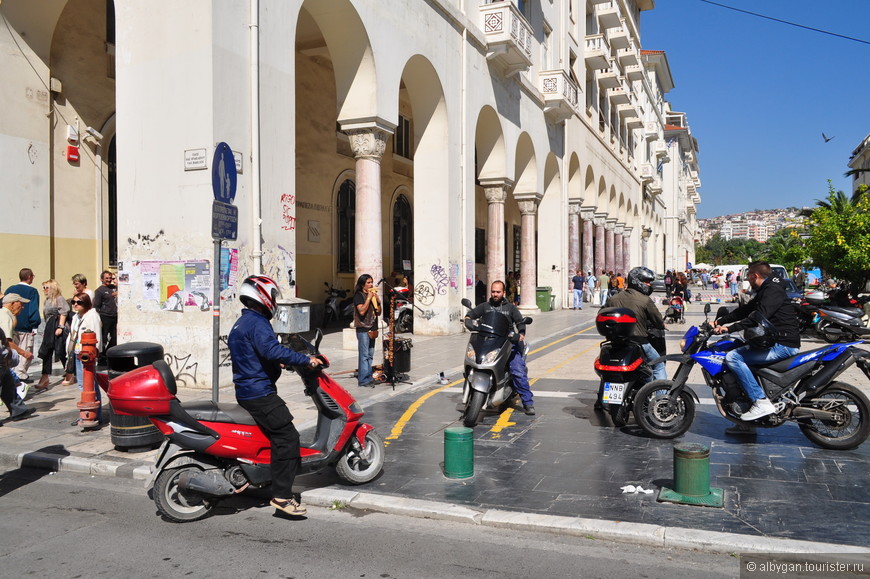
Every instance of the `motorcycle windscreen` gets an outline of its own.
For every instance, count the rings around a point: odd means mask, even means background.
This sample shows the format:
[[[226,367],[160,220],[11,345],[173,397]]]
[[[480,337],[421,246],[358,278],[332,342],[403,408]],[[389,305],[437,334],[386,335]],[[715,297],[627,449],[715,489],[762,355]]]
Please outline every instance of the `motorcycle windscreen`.
[[[476,362],[482,363],[484,356],[493,351],[498,351],[503,347],[507,340],[506,336],[500,336],[481,333],[476,333],[471,336],[469,342],[475,351],[476,357]]]
[[[479,318],[479,322],[477,330],[480,333],[506,337],[511,329],[511,323],[506,316],[496,311],[489,311]]]

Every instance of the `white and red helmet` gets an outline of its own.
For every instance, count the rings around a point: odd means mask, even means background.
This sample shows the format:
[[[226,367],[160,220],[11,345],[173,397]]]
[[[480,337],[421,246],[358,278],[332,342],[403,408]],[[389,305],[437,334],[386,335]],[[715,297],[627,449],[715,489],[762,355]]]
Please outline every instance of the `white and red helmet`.
[[[271,319],[277,311],[277,303],[281,296],[281,292],[276,282],[267,276],[259,275],[254,275],[246,278],[241,285],[240,296],[240,300],[244,306],[249,306],[251,301],[255,302],[263,306],[268,313],[268,318]]]

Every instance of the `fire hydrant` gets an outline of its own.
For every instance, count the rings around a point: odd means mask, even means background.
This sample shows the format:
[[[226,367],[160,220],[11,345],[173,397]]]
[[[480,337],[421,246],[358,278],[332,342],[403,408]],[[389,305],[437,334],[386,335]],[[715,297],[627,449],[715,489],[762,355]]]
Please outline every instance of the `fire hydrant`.
[[[98,415],[102,403],[97,399],[96,366],[98,353],[96,345],[98,336],[93,332],[87,331],[82,334],[82,349],[77,355],[83,366],[83,387],[80,401],[77,405],[80,412],[80,426],[86,429],[99,427]]]

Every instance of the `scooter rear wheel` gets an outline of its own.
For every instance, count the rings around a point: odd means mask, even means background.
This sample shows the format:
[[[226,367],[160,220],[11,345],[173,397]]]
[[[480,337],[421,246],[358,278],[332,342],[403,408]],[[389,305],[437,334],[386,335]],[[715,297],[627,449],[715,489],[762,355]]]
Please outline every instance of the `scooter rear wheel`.
[[[348,446],[348,450],[341,456],[336,464],[336,471],[340,478],[351,484],[362,484],[372,481],[382,470],[385,458],[385,452],[383,439],[375,431],[371,430],[366,433],[365,448],[359,451],[352,446]]]
[[[646,384],[636,394],[633,409],[637,423],[646,433],[656,438],[665,439],[675,438],[685,433],[690,427],[693,421],[695,412],[695,402],[691,393],[684,389],[676,398],[670,394],[670,388],[674,385],[672,380],[658,380]]]
[[[169,521],[179,523],[195,521],[206,517],[214,507],[214,503],[199,493],[183,490],[178,487],[178,479],[181,474],[187,471],[201,472],[199,468],[189,466],[164,470],[156,479],[153,491],[154,499],[159,512]]]
[[[828,343],[836,343],[840,341],[843,336],[843,333],[838,331],[832,331],[833,327],[832,323],[826,320],[820,320],[817,325],[816,330],[819,336]]]

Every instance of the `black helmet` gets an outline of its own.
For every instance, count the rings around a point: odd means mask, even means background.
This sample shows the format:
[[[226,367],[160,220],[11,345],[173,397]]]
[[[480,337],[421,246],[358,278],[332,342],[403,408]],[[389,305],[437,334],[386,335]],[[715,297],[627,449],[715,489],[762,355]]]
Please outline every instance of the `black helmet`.
[[[652,288],[650,284],[654,281],[655,277],[654,273],[648,268],[642,266],[633,268],[629,273],[628,278],[628,287],[648,296],[652,293]]]
[[[744,339],[751,347],[759,349],[768,349],[774,346],[777,341],[776,339],[778,332],[769,320],[756,310],[749,315],[747,319],[752,321],[756,324],[744,330]]]

